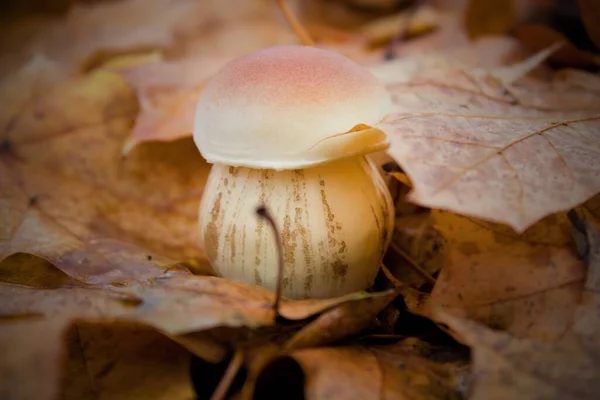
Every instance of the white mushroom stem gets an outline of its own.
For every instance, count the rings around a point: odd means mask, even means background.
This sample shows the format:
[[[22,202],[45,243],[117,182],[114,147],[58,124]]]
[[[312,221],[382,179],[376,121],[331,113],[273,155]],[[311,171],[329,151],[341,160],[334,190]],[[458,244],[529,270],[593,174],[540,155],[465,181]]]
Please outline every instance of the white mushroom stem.
[[[216,271],[226,278],[257,284],[274,290],[277,282],[277,254],[276,243],[264,220],[257,218],[255,212],[257,206],[261,204],[268,206],[274,219],[281,229],[285,269],[283,283],[283,295],[291,298],[332,297],[367,288],[373,283],[382,257],[391,239],[394,220],[393,204],[385,183],[373,164],[364,156],[353,156],[310,168],[291,170],[254,169],[245,167],[234,167],[217,163],[213,164],[200,206],[199,231],[201,244]]]

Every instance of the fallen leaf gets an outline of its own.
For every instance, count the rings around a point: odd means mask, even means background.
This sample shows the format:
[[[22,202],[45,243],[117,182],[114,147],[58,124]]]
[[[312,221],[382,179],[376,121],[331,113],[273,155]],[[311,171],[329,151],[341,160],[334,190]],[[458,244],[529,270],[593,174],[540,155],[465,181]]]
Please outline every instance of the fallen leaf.
[[[274,292],[260,286],[227,280],[219,277],[201,276],[170,276],[163,279],[156,279],[152,286],[133,285],[127,288],[117,289],[124,293],[137,296],[142,302],[142,306],[122,317],[128,320],[146,323],[170,335],[180,335],[221,326],[256,328],[275,324],[273,305],[275,297]],[[326,299],[283,300],[279,309],[279,314],[289,320],[302,320],[341,304],[354,301],[355,306],[359,307],[361,302],[370,303],[382,295],[377,293],[355,292],[344,296]]]
[[[208,170],[190,140],[159,147],[144,147],[125,160],[121,160],[121,144],[128,134],[133,114],[136,110],[135,97],[122,79],[109,72],[99,71],[90,75],[65,82],[46,93],[14,117],[11,125],[0,134],[4,144],[0,153],[0,196],[3,216],[0,226],[0,258],[19,252],[29,252],[49,260],[74,278],[91,283],[110,283],[135,278],[142,281],[162,274],[171,262],[160,257],[170,256],[177,260],[203,256],[196,244],[197,206]]]
[[[422,399],[436,399],[441,398],[456,399],[461,398],[453,372],[456,366],[452,365],[437,364],[409,351],[394,349],[394,345],[373,348],[357,345],[305,349],[296,351],[287,356],[277,358],[264,368],[258,378],[254,393],[254,398],[280,397],[292,390],[302,393],[305,399],[361,399],[374,398],[397,399],[415,398]]]
[[[1,129],[8,129],[13,122],[15,116],[30,101],[33,92],[42,92],[54,83],[64,77],[65,73],[62,67],[58,64],[41,55],[37,54],[32,56],[19,68],[6,74],[0,81],[0,100],[4,106],[0,115],[0,125]]]
[[[204,18],[198,17],[203,15],[203,4],[189,0],[172,1],[168,0],[127,0],[114,2],[101,2],[89,4],[76,3],[65,17],[57,19],[52,25],[39,32],[30,47],[33,52],[42,54],[63,65],[68,66],[74,71],[80,68],[88,68],[111,54],[120,54],[168,47],[174,44],[178,31],[193,29],[194,25],[205,22]],[[110,29],[106,29],[106,21],[111,21]]]
[[[0,282],[39,288],[55,288],[63,286],[77,286],[79,282],[58,269],[48,261],[31,254],[21,253],[16,253],[0,262]]]
[[[0,373],[3,377],[0,386],[0,392],[3,398],[19,398],[54,399],[59,392],[60,370],[59,366],[64,357],[64,347],[61,343],[71,320],[79,317],[98,318],[114,316],[125,311],[133,305],[125,297],[82,288],[34,289],[0,283],[0,314],[2,321],[0,328],[0,350],[3,355],[0,361]],[[39,340],[42,333],[44,340]]]
[[[284,344],[283,351],[287,352],[301,348],[321,346],[332,343],[338,340],[357,334],[366,329],[374,323],[375,318],[383,308],[387,306],[398,294],[394,289],[390,291],[383,292],[368,298],[356,301],[349,301],[338,305],[324,312],[313,321],[300,330]]]
[[[475,322],[456,317],[441,311],[437,315],[437,319],[449,325],[457,334],[460,340],[472,347],[474,376],[470,399],[538,399],[561,398],[595,399],[600,388],[599,364],[600,356],[599,328],[600,324],[598,309],[600,305],[600,234],[588,221],[586,228],[590,249],[587,276],[583,291],[569,329],[560,339],[553,343],[539,340],[518,338],[502,331],[494,331]]]
[[[598,48],[600,48],[600,27],[597,22],[600,17],[600,8],[598,5],[598,3],[592,0],[578,0],[579,15],[581,16],[587,32],[589,36]]]
[[[61,393],[64,399],[101,398],[138,399],[142,398],[186,400],[194,398],[194,393],[189,376],[190,353],[182,347],[147,327],[130,324],[95,324],[79,322],[73,326],[67,334],[65,339],[68,349],[61,387]]]
[[[118,71],[135,90],[140,104],[140,112],[137,118],[130,137],[124,145],[123,154],[125,155],[137,144],[144,141],[168,141],[191,136],[196,103],[206,80],[224,64],[227,60],[216,58],[201,58],[197,59],[174,62],[158,62]]]
[[[559,66],[588,69],[596,69],[600,63],[600,57],[590,52],[578,49],[565,36],[549,27],[542,25],[523,25],[515,28],[514,34],[525,47],[534,52],[536,52],[556,43],[565,43],[562,47],[549,57],[550,62],[554,63]]]
[[[521,235],[516,235],[504,226],[484,222],[441,212],[433,211],[431,222],[446,239],[444,249],[442,270],[425,308],[428,315],[441,308],[445,312],[482,323],[493,328],[500,329],[516,336],[548,340],[556,340],[564,335],[571,323],[571,319],[581,294],[581,287],[585,272],[583,263],[579,260],[572,244],[571,224],[564,213],[548,217],[534,225]]]
[[[497,34],[504,34],[512,27],[516,20],[516,14],[515,5],[513,0],[470,0],[465,11],[465,26],[467,33],[472,40],[484,35]]]
[[[427,207],[450,210],[462,214],[508,224],[519,233],[546,215],[577,206],[600,191],[600,180],[595,178],[600,169],[600,148],[593,145],[600,137],[600,96],[561,81],[563,91],[547,98],[541,94],[553,92],[555,84],[537,80],[511,87],[510,91],[485,80],[477,80],[463,68],[441,67],[432,68],[399,83],[388,85],[393,97],[393,113],[375,127],[386,132],[391,142],[388,152],[398,163],[414,185],[408,200]]]

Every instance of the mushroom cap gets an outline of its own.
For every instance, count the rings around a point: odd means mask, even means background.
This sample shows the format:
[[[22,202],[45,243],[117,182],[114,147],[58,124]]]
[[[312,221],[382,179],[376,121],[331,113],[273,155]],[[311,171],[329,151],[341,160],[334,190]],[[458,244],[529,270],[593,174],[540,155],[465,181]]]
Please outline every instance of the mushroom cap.
[[[383,131],[369,127],[386,118],[391,106],[390,94],[376,78],[363,67],[346,57],[334,52],[307,46],[288,45],[266,48],[231,61],[207,82],[197,104],[194,128],[194,140],[202,155],[208,162],[255,168],[270,168],[280,170],[305,168],[341,158],[374,152],[386,148],[389,144]]]

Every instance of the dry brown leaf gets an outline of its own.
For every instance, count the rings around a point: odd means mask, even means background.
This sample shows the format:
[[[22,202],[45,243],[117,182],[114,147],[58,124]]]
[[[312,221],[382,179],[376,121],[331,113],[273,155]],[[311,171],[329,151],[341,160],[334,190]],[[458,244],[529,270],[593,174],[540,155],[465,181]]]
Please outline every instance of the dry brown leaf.
[[[599,357],[597,345],[580,342],[574,337],[565,338],[562,342],[556,344],[528,339],[520,339],[500,331],[494,331],[472,321],[440,313],[439,319],[454,329],[473,350],[474,376],[470,399],[501,400],[505,399],[526,400],[569,398],[585,400],[596,399],[599,388],[598,361]]]
[[[597,24],[600,19],[600,7],[597,1],[591,0],[578,0],[578,6],[581,17],[585,25],[586,30],[589,36],[599,49],[600,47],[600,26]]]
[[[123,70],[119,72],[136,91],[140,105],[140,111],[132,131],[131,136],[124,145],[123,154],[127,154],[137,144],[144,141],[167,141],[179,139],[191,135],[196,102],[203,88],[206,79],[216,71],[226,60],[209,58],[174,62],[165,62],[153,63],[134,68]]]
[[[128,134],[133,114],[136,110],[135,97],[122,79],[112,73],[100,71],[88,76],[68,81],[39,97],[11,119],[12,123],[0,133],[3,145],[0,154],[0,198],[3,213],[0,226],[0,256],[4,258],[18,252],[29,252],[47,259],[75,278],[92,283],[125,280],[133,277],[142,281],[163,273],[167,262],[158,257],[162,254],[178,259],[203,256],[196,244],[196,222],[197,206],[208,168],[190,141],[140,149],[125,160],[121,159],[121,145]],[[131,244],[146,248],[141,250]]]
[[[438,67],[400,78],[397,84],[389,83],[394,103],[394,111],[386,120],[375,126],[388,134],[391,142],[389,153],[400,165],[415,186],[407,199],[423,206],[447,210],[510,225],[519,233],[546,215],[577,206],[600,191],[600,180],[596,178],[600,171],[600,147],[595,145],[600,139],[600,95],[563,80],[547,82],[536,80],[515,84],[507,88],[491,75],[487,79],[456,66],[445,66],[437,59]],[[378,69],[379,76],[391,77],[394,70],[391,65],[388,70]]]
[[[121,73],[136,90],[140,104],[140,111],[131,136],[125,144],[125,154],[140,142],[151,141],[170,141],[191,135],[196,103],[205,81],[228,61],[236,57],[261,48],[278,44],[287,44],[297,42],[293,34],[278,17],[279,12],[275,3],[237,0],[234,4],[229,4],[225,7],[214,1],[204,2],[206,27],[198,33],[193,30],[184,33],[177,46],[168,48],[166,52],[167,59],[137,67],[124,69]]]
[[[517,338],[505,332],[493,331],[475,322],[462,319],[440,311],[437,316],[438,320],[447,323],[458,335],[462,341],[472,347],[474,376],[470,398],[475,400],[482,399],[490,400],[501,399],[541,399],[562,398],[595,399],[600,388],[599,364],[600,356],[600,323],[598,310],[600,306],[600,233],[587,221],[586,232],[590,250],[587,276],[583,292],[569,330],[556,343]]]
[[[583,263],[577,257],[572,241],[571,226],[565,214],[559,214],[548,217],[531,227],[522,235],[516,235],[506,227],[441,212],[434,211],[432,224],[446,238],[443,267],[427,305],[429,314],[441,308],[448,313],[480,322],[497,329],[501,329],[516,336],[552,340],[560,338],[570,326],[572,316],[581,294],[581,287],[585,272]]]
[[[369,298],[356,301],[349,301],[336,306],[324,312],[318,317],[299,331],[284,344],[283,351],[288,352],[301,348],[321,346],[332,343],[336,341],[357,334],[374,324],[375,318],[383,308],[384,308],[398,295],[394,289],[390,291],[382,292]]]
[[[129,324],[102,324],[76,323],[68,333],[65,339],[68,348],[66,365],[63,371],[61,398],[71,400],[106,398],[117,398],[125,400],[145,398],[158,399],[188,400],[195,397],[189,375],[190,353],[169,339],[146,327]]]
[[[298,350],[283,358],[277,359],[264,369],[258,379],[254,394],[256,398],[264,398],[268,395],[280,396],[287,392],[284,385],[299,389],[293,383],[304,384],[304,399],[369,399],[374,398],[397,399],[437,399],[441,398],[456,399],[460,398],[454,373],[456,365],[438,364],[412,352],[397,348],[393,345],[371,348],[364,346],[355,345],[351,346],[318,348]]]
[[[2,384],[0,389],[11,395],[22,393],[38,394],[47,391],[49,399],[58,389],[59,366],[65,351],[64,335],[73,320],[77,320],[78,342],[87,340],[81,327],[85,321],[112,322],[103,328],[89,327],[91,331],[102,329],[104,338],[120,335],[117,323],[126,322],[140,323],[158,330],[194,353],[211,361],[220,361],[229,349],[242,348],[265,361],[273,355],[277,355],[280,346],[298,327],[277,325],[272,307],[275,293],[258,286],[233,282],[220,278],[183,275],[177,273],[165,275],[148,286],[134,284],[124,288],[62,287],[51,289],[30,288],[0,283],[0,313],[4,321],[0,329],[0,343],[6,356],[0,363],[0,368],[6,375],[15,377],[12,385]],[[133,348],[125,343],[119,344],[130,348],[131,356],[120,350],[113,353],[101,349],[97,352],[110,359],[101,360],[109,365],[94,366],[94,357],[100,357],[87,346],[83,346],[86,367],[92,378],[92,390],[106,395],[112,393],[128,394],[133,398],[144,390],[149,384],[131,387],[131,379],[150,380],[162,390],[187,391],[187,387],[179,384],[171,386],[165,381],[151,377],[160,373],[160,367],[145,363],[146,368],[126,366],[127,362],[135,362],[135,352],[139,351],[141,359],[147,354],[144,339],[148,336],[161,340],[151,333],[144,333],[138,343],[140,347]],[[344,316],[349,320],[363,319],[361,311],[383,307],[380,300],[391,301],[391,294],[356,292],[343,297],[319,300],[283,301],[280,310],[281,315],[302,324],[302,320],[348,302],[355,308]],[[104,370],[115,362],[109,358],[118,353],[125,357],[122,371],[119,367],[115,378],[94,373],[93,369]],[[80,394],[91,389],[74,378],[62,388],[71,393]],[[52,370],[37,386],[22,385],[31,377],[32,372],[43,368],[42,374]],[[347,335],[355,333],[358,325],[347,322],[350,327],[342,330]],[[82,360],[71,359],[68,367],[74,369]],[[46,340],[38,344],[40,331],[47,332]],[[118,383],[122,375],[129,375],[128,383]],[[171,369],[179,380],[181,371]],[[165,353],[153,352],[158,357]]]
[[[68,288],[41,290],[0,283],[0,314],[2,318],[0,329],[0,352],[4,355],[0,359],[0,374],[3,378],[0,382],[0,392],[2,398],[29,399],[54,399],[59,391],[60,365],[65,351],[61,343],[71,320],[78,317],[99,318],[108,317],[122,313],[133,307],[135,303],[124,302],[123,297],[99,291],[80,288]]]
[[[0,127],[4,129],[8,128],[13,121],[14,116],[27,104],[33,92],[40,92],[46,89],[53,83],[64,77],[65,73],[62,66],[41,55],[33,55],[20,68],[5,75],[0,81],[0,101],[3,105],[2,112],[0,112]]]
[[[549,60],[559,66],[567,66],[577,68],[592,69],[597,68],[600,63],[600,56],[594,54],[577,48],[563,35],[549,27],[542,25],[522,25],[514,29],[514,34],[525,47],[532,51],[536,52],[549,46],[560,42],[565,44],[560,49],[550,56]]]
[[[53,24],[41,30],[31,44],[31,51],[44,55],[57,62],[74,70],[84,67],[85,63],[94,64],[110,54],[118,54],[164,48],[174,45],[178,34],[194,29],[206,22],[206,3],[210,7],[214,2],[198,2],[191,0],[172,1],[168,0],[125,0],[127,1],[102,2],[74,5],[65,17],[57,19]],[[107,29],[107,21],[110,21],[110,29]]]
[[[154,285],[150,286],[135,285],[119,290],[130,295],[135,295],[142,301],[142,305],[132,312],[124,316],[125,319],[145,323],[171,335],[180,335],[221,326],[255,328],[274,324],[273,304],[275,297],[274,292],[255,285],[230,281],[222,278],[203,276],[176,276],[156,280]],[[382,295],[376,293],[356,292],[341,297],[325,299],[310,299],[293,301],[284,299],[280,306],[279,315],[290,320],[301,320],[352,300],[357,308],[361,302],[371,303],[370,297],[378,298]]]
[[[0,282],[20,285],[38,288],[55,288],[63,286],[77,286],[81,284],[77,281],[58,269],[48,261],[31,254],[21,253],[17,253],[0,262]]]
[[[475,39],[481,36],[493,34],[504,34],[513,26],[516,21],[516,13],[514,0],[470,0],[468,6],[465,11],[465,28],[467,33],[471,39]]]

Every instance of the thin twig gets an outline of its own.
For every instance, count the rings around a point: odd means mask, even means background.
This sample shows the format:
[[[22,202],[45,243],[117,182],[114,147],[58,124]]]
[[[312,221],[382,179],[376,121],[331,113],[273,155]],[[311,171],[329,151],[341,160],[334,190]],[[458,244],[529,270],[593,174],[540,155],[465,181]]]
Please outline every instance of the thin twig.
[[[300,40],[303,45],[313,46],[316,45],[306,30],[298,20],[293,14],[289,8],[284,0],[277,0],[277,3],[283,14],[285,18],[296,35]]]
[[[436,283],[436,280],[415,261],[399,246],[393,242],[390,245],[391,248],[403,258],[407,261],[410,266],[429,283],[433,285]]]
[[[281,299],[281,295],[283,287],[284,264],[283,251],[283,247],[279,230],[272,216],[265,206],[261,205],[256,210],[257,215],[267,221],[271,228],[274,234],[276,243],[278,259],[277,283],[276,288],[275,299],[273,305],[274,317],[276,318],[280,316],[279,309]]]
[[[380,262],[380,267],[387,279],[393,284],[395,288],[405,288],[407,285],[402,282],[393,275],[391,271],[387,268],[383,262]]]
[[[217,387],[211,396],[210,400],[220,400],[224,399],[237,373],[242,365],[243,359],[244,359],[242,351],[236,351],[231,359],[227,368]]]

